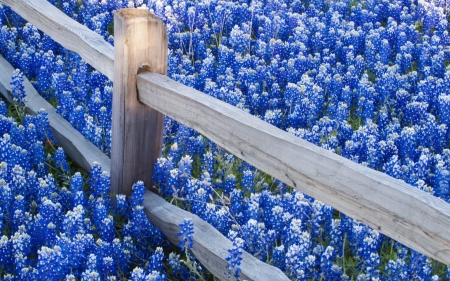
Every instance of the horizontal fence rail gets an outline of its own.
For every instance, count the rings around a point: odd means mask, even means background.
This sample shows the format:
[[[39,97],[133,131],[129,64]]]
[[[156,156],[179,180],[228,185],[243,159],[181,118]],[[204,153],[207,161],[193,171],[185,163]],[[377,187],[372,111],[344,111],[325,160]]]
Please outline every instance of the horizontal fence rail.
[[[38,93],[25,76],[23,85],[26,93],[25,106],[28,114],[36,115],[40,109],[44,109],[48,115],[47,115],[52,132],[58,144],[62,144],[66,154],[80,166],[88,172],[95,161],[104,167],[109,167],[110,159],[93,144],[89,141],[85,139],[83,135],[73,128],[70,123],[57,113],[53,106],[42,97]],[[13,66],[0,55],[0,92],[7,101],[12,102],[12,96],[10,83],[12,79],[12,75],[14,70]],[[107,172],[110,173],[108,168]]]
[[[318,199],[355,219],[364,223],[407,246],[444,263],[450,266],[450,206],[442,200],[389,176],[358,164],[302,140],[234,107],[174,81],[161,74],[142,73],[137,75],[137,85],[141,102],[174,119],[202,133],[220,146],[263,171],[281,180],[289,185]],[[98,35],[72,20],[44,0],[1,0],[15,11],[69,50],[75,51],[91,65],[112,79],[114,71],[113,49]]]
[[[140,101],[187,126],[198,131],[226,150],[259,169],[293,187],[333,207],[349,216],[370,226],[376,230],[428,256],[450,265],[450,205],[444,201],[388,175],[363,166],[294,136],[263,121],[258,118],[235,107],[175,81],[163,75],[147,72],[138,74],[137,82]]]
[[[1,0],[16,12],[39,29],[51,36],[54,40],[70,50],[78,53],[85,61],[104,74],[112,81],[114,74],[114,49],[100,36],[66,16],[62,12],[46,1],[40,0]],[[184,218],[192,218],[194,223],[194,241],[193,252],[197,259],[212,273],[221,280],[230,280],[226,275],[228,262],[224,259],[229,255],[228,251],[233,243],[210,225],[191,213],[182,210],[164,200],[148,190],[144,199],[144,209],[150,222],[161,230],[171,242],[177,245],[180,238],[177,234],[180,230],[179,225]],[[82,135],[57,113],[55,109],[40,96],[28,80],[24,78],[27,111],[33,114],[43,107],[48,113],[49,121],[58,144],[64,148],[68,156],[88,172],[95,162],[100,163],[105,171],[111,171],[111,160],[91,143],[84,139]],[[240,277],[244,280],[290,280],[279,269],[262,262],[242,249],[242,256]],[[5,60],[1,57],[0,64],[0,91],[11,103],[11,93],[9,84],[14,68]],[[174,215],[166,214],[160,214],[161,210],[168,210]],[[219,242],[221,246],[210,243],[212,239]],[[83,142],[87,142],[88,149],[84,146]],[[168,225],[160,225],[163,221]],[[36,12],[36,15],[29,14]],[[204,238],[207,243],[203,242]]]
[[[166,235],[173,244],[178,245],[182,238],[176,234],[180,231],[178,225],[182,223],[185,218],[191,218],[194,226],[193,244],[192,251],[199,261],[217,277],[223,280],[233,280],[227,277],[228,269],[228,262],[224,260],[229,256],[228,250],[232,248],[232,242],[224,236],[212,226],[193,214],[177,207],[166,201],[148,190],[144,196],[144,205],[145,211],[151,222]],[[255,258],[245,251],[242,251],[242,260],[240,266],[241,270],[240,275],[241,280],[272,281],[277,281],[290,280],[279,269],[269,265]]]
[[[191,218],[194,225],[194,244],[192,250],[197,259],[216,276],[222,280],[229,280],[226,274],[228,262],[224,260],[229,256],[228,249],[232,249],[232,242],[225,237],[213,227],[196,216],[169,203],[154,193],[148,190],[144,198],[144,209],[148,218],[174,245],[178,245],[181,237],[177,235],[180,230],[179,226],[185,218]],[[24,86],[26,94],[26,100],[25,104],[28,113],[36,115],[38,110],[43,109],[47,112],[50,126],[58,144],[64,148],[66,154],[86,171],[90,170],[95,162],[99,163],[104,171],[110,171],[110,159],[100,150],[87,140],[62,117],[56,111],[45,99],[40,96],[28,80],[24,76]],[[270,281],[279,280],[289,280],[279,269],[262,262],[243,250],[241,266],[241,275],[243,280],[266,280]],[[11,103],[12,97],[10,86],[11,76],[15,69],[0,55],[0,93]]]
[[[114,74],[114,48],[99,35],[85,26],[77,22],[66,15],[60,10],[45,0],[1,0],[0,2],[5,4],[30,23],[67,49],[77,53],[89,64],[113,81]]]

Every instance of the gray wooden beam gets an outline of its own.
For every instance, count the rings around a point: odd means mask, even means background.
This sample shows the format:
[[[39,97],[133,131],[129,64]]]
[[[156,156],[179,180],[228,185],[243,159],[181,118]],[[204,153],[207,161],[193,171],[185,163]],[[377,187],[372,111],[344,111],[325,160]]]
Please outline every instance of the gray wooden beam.
[[[94,162],[98,162],[103,168],[103,170],[109,173],[110,159],[89,141],[85,139],[83,135],[71,126],[72,125],[56,112],[55,108],[42,97],[39,94],[26,77],[24,77],[24,87],[26,95],[26,110],[28,114],[36,115],[40,109],[44,109],[48,114],[48,118],[52,132],[59,146],[63,147],[66,154],[76,163],[84,169],[88,171],[92,166]],[[0,55],[0,92],[7,101],[12,102],[12,96],[10,83],[15,69]]]
[[[137,98],[136,75],[142,66],[156,73],[167,74],[167,58],[168,44],[165,26],[159,19],[148,11],[143,9],[122,9],[115,12],[114,22],[115,38],[115,64],[112,115],[111,166],[111,192],[130,195],[134,183],[140,180],[148,187],[152,187],[152,178],[154,165],[161,154],[164,117],[161,113],[140,103]]]
[[[77,53],[89,64],[112,80],[114,71],[114,48],[99,35],[85,26],[70,18],[61,11],[46,0],[1,0],[1,2],[7,5],[22,17],[67,49]]]
[[[450,266],[450,205],[444,201],[388,175],[358,164],[292,135],[265,122],[231,105],[174,81],[166,76],[153,73],[140,73],[138,79],[139,101],[186,125],[198,131],[226,150],[270,175],[297,189],[333,207],[356,220],[364,223],[411,248]]]

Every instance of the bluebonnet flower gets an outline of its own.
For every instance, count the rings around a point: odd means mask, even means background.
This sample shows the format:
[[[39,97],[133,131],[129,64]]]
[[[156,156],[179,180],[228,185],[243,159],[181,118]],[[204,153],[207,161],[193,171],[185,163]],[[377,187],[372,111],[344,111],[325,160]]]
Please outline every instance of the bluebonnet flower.
[[[445,169],[440,165],[438,164],[436,168],[437,168],[435,181],[434,190],[435,194],[439,197],[446,201],[448,201],[450,197],[449,183],[450,173],[447,169]]]
[[[173,193],[173,191],[168,183],[169,171],[173,169],[173,163],[169,157],[169,159],[165,158],[158,158],[157,162],[155,164],[153,177],[153,181],[159,183],[160,190],[163,196],[164,195],[165,196],[174,194]]]
[[[52,143],[56,142],[51,131],[48,118],[47,117],[48,113],[44,111],[46,110],[40,109],[42,110],[39,110],[37,115],[37,119],[34,123],[36,127],[36,131],[38,135],[38,140],[43,141],[54,142]],[[25,118],[24,123],[26,119],[27,118]]]
[[[203,160],[202,171],[205,171],[209,173],[209,175],[213,175],[214,169],[214,163],[213,154],[210,150],[209,152],[206,152],[203,156]]]
[[[6,117],[8,112],[8,110],[6,104],[3,100],[0,100],[0,115],[2,115]]]
[[[402,179],[404,177],[403,172],[402,166],[400,161],[399,160],[397,155],[393,155],[383,166],[383,171],[387,174],[393,177],[398,179]]]
[[[134,268],[132,273],[131,276],[131,280],[134,281],[145,281],[145,273],[143,269],[139,267],[135,267],[137,268]]]
[[[85,114],[85,126],[82,131],[82,133],[85,137],[87,139],[90,141],[99,148],[101,149],[102,148],[103,138],[101,134],[102,132],[101,128],[97,126],[93,117],[87,114]]]
[[[232,249],[229,249],[228,251],[230,255],[225,259],[229,264],[228,269],[228,274],[231,275],[231,274],[237,279],[235,280],[240,280],[239,278],[239,274],[241,270],[240,266],[242,259],[242,249],[244,242],[244,240],[238,237],[233,240],[233,245]]]
[[[236,182],[236,177],[232,174],[228,174],[230,175],[227,175],[225,183],[225,188],[224,192],[227,194],[229,194],[235,189],[237,181]]]
[[[431,159],[429,150],[425,147],[421,152],[418,160],[416,161],[415,166],[415,172],[418,178],[428,182],[430,179],[430,173],[431,173],[430,169]]]
[[[110,182],[110,178],[106,171],[102,171],[102,168],[98,162],[94,162],[94,164],[90,170],[90,177],[88,183],[90,186],[89,192],[96,198],[100,197],[103,198],[108,208],[110,207],[110,202],[108,193],[109,193]]]
[[[416,153],[415,148],[416,150],[416,142],[417,144],[416,135],[416,131],[415,127],[404,127],[402,131],[401,132],[400,138],[401,138],[399,150],[400,155],[405,158],[415,159]]]
[[[26,96],[23,84],[24,79],[23,77],[23,73],[18,69],[16,69],[13,73],[11,84],[11,91],[13,95],[13,99],[15,103],[17,103],[20,107],[24,108],[25,104],[25,98]]]
[[[306,265],[301,261],[308,257],[308,253],[310,249],[310,237],[305,231],[299,238],[298,244],[296,243],[290,245],[285,255],[286,261],[286,269],[293,278],[304,278],[306,273]]]
[[[448,95],[440,95],[438,99],[439,109],[439,115],[441,122],[447,125],[448,126],[450,126],[450,115],[448,110],[450,110],[450,96]]]
[[[129,215],[130,209],[130,208],[126,199],[126,196],[122,194],[117,194],[116,196],[116,200],[115,205],[116,213],[126,217]]]
[[[161,243],[162,235],[160,231],[153,226],[147,218],[143,210],[143,206],[136,206],[133,210],[131,217],[130,224],[130,230],[129,234],[135,239],[140,242],[145,243],[157,244]]]
[[[216,206],[212,204],[207,204],[210,205],[215,208],[212,210],[216,213],[212,215],[211,214],[212,218],[211,224],[218,230],[222,233],[225,233],[230,229],[231,221],[228,207],[224,206],[216,208]]]
[[[27,256],[31,253],[31,239],[30,235],[26,231],[25,226],[18,226],[18,230],[10,237],[11,244],[13,263],[15,267],[15,271],[18,272],[24,267],[26,267],[27,260]]]
[[[245,210],[244,214],[245,216],[245,220],[249,220],[252,219],[258,221],[260,218],[260,198],[259,194],[251,193],[249,198],[245,198],[244,200],[245,206]]]
[[[400,259],[394,260],[389,260],[386,266],[385,271],[385,276],[391,280],[397,281],[407,278],[404,271],[403,270],[405,269],[406,265],[405,261],[399,258]]]
[[[48,50],[50,51],[44,53],[41,57],[39,63],[40,61],[40,67],[37,75],[37,79],[34,83],[35,88],[47,98],[49,95],[48,85],[51,83],[51,72],[53,71],[54,65],[54,58],[55,60],[54,54],[52,50]]]
[[[64,216],[64,217],[61,230],[66,236],[70,238],[74,238],[77,234],[81,234],[86,232],[86,230],[84,226],[84,221],[85,211],[82,205],[77,205],[79,206],[74,207],[72,211],[68,211]]]
[[[145,276],[145,280],[163,281],[166,281],[167,279],[165,275],[160,272],[156,271],[151,271],[150,273]]]
[[[150,259],[150,263],[149,263],[147,271],[151,273],[154,272],[158,272],[161,274],[163,274],[164,269],[163,264],[164,253],[162,247],[157,247]]]
[[[253,172],[250,170],[245,170],[243,173],[242,184],[244,188],[248,191],[254,192],[255,189],[254,184],[254,179]]]
[[[192,187],[188,189],[192,189],[193,193],[190,198],[191,200],[192,198],[192,205],[191,210],[194,214],[198,214],[199,215],[204,214],[204,213],[206,209],[206,203],[209,202],[212,191],[209,183],[206,180],[206,184],[203,184],[202,182],[195,180],[191,181],[190,180],[188,186],[191,185]]]
[[[110,214],[108,217],[104,218],[103,217],[102,224],[100,224],[99,233],[99,237],[104,241],[108,242],[112,242],[116,235],[115,232],[115,228],[113,218]]]
[[[243,215],[244,208],[243,195],[243,191],[234,188],[230,195],[231,206],[230,207],[230,212],[235,219],[236,219],[239,224],[243,224],[245,223],[244,219],[244,213]]]
[[[79,206],[77,205],[85,206],[86,202],[85,194],[84,193],[82,188],[83,186],[83,178],[79,172],[77,172],[72,176],[70,184],[70,189],[72,202],[73,206]]]
[[[184,219],[183,223],[179,225],[180,227],[180,231],[177,236],[182,236],[182,238],[178,246],[179,246],[181,250],[185,249],[191,249],[194,243],[193,239],[194,231],[194,227],[191,219]]]
[[[57,113],[58,113],[66,119],[69,119],[76,106],[76,103],[70,91],[62,91],[62,92],[59,96],[59,104],[57,107]]]
[[[179,274],[183,278],[187,278],[188,271],[187,273],[186,269],[181,265],[179,258],[180,260],[180,256],[173,252],[172,251],[169,255],[168,259],[168,263],[171,269],[174,274]]]
[[[0,260],[5,269],[10,271],[11,269],[13,254],[12,242],[7,236],[3,235],[0,239],[0,251],[1,255],[0,256]]]
[[[82,280],[91,281],[100,281],[100,275],[97,268],[97,257],[93,254],[91,254],[88,256],[88,260],[86,264],[86,269],[82,274]]]
[[[46,276],[46,278],[55,279],[60,279],[65,276],[64,271],[65,262],[63,258],[63,254],[61,253],[61,249],[58,245],[51,248],[44,246],[38,251],[39,258],[38,256],[38,263],[37,268],[39,276]]]
[[[55,162],[55,166],[59,168],[66,173],[70,172],[69,171],[69,167],[65,156],[64,149],[60,147],[55,151],[55,155],[53,159]]]
[[[244,25],[240,26],[235,25],[231,31],[230,34],[230,38],[229,42],[232,48],[236,50],[240,50],[244,53],[244,50],[249,53],[250,51],[251,28],[248,24],[244,23],[242,24]]]
[[[272,258],[275,266],[279,268],[284,271],[285,271],[286,266],[285,259],[285,254],[284,245],[280,245],[282,246],[275,247],[272,253]]]
[[[26,138],[25,129],[23,125],[18,125],[17,123],[13,123],[13,124],[11,127],[10,135],[14,144],[24,148],[28,147],[27,146],[26,142],[27,142]]]
[[[328,246],[323,252],[320,263],[321,263],[321,271],[322,271],[321,275],[328,279],[329,278],[333,278],[334,273],[332,260],[334,255],[334,247],[330,246]],[[338,278],[341,276],[339,275],[338,276],[334,276]]]
[[[21,226],[25,226],[27,222],[24,220],[26,220],[25,213],[25,203],[24,196],[20,195],[16,195],[14,199],[13,206],[11,212],[13,214],[11,222],[12,231],[14,232],[18,231],[19,227]]]
[[[266,231],[264,223],[258,223],[255,219],[250,219],[241,229],[244,241],[243,249],[244,249],[250,253],[258,256],[262,256],[265,249],[264,239],[269,237],[265,237]]]
[[[145,187],[143,182],[141,181],[139,181],[135,183],[132,188],[132,194],[130,198],[130,206],[132,209],[138,206],[140,206],[142,205],[144,200],[143,197],[145,193],[146,187]]]
[[[36,127],[33,123],[29,123],[27,126],[23,126],[25,127],[25,132],[27,139],[27,143],[25,147],[25,148],[29,150],[32,144],[33,144],[38,141],[38,135],[37,137]]]

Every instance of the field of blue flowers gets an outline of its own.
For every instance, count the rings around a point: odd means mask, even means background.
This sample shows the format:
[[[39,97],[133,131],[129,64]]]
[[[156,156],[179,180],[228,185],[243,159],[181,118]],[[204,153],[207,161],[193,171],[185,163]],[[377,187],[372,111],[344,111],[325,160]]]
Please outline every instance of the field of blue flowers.
[[[125,7],[148,8],[166,24],[169,42],[168,74],[171,78],[231,104],[299,137],[368,167],[381,171],[450,202],[450,48],[449,19],[444,1],[410,0],[198,0],[137,0],[128,2],[119,0],[50,0],[63,12],[98,33],[113,45],[113,10]],[[109,194],[109,176],[97,165],[87,175],[71,165],[52,137],[45,111],[31,117],[23,112],[23,101],[27,99],[21,83],[26,76],[42,96],[57,108],[57,112],[106,154],[110,154],[112,82],[83,61],[78,55],[65,49],[6,7],[0,6],[0,52],[17,70],[11,74],[15,104],[0,103],[0,278],[8,280],[213,280],[189,252],[191,228],[188,221],[181,226],[185,239],[181,251],[169,245],[162,234],[146,220],[142,205],[145,187],[139,182],[134,185],[132,197],[128,200],[122,195]],[[193,130],[166,117],[163,155],[155,165],[154,181],[162,196],[178,206],[198,215],[234,242],[235,248],[230,250],[230,280],[234,278],[239,266],[239,250],[244,249],[259,259],[280,268],[293,280],[450,280],[450,270],[445,266],[392,240],[305,194],[296,191],[223,150]],[[111,196],[115,196],[116,204],[112,204]]]

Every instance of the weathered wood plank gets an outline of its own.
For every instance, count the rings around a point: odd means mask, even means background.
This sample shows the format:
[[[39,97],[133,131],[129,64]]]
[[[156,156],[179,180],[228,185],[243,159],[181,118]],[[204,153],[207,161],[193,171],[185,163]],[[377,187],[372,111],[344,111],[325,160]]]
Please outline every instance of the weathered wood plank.
[[[222,280],[230,280],[225,274],[228,270],[228,264],[225,260],[229,255],[228,250],[232,248],[232,242],[213,227],[195,215],[179,208],[169,203],[154,193],[147,191],[144,197],[144,209],[152,224],[158,228],[164,233],[171,243],[178,245],[181,239],[177,234],[180,232],[179,224],[183,223],[183,219],[191,218],[194,226],[194,242],[192,251],[196,257],[209,271]],[[241,271],[240,280],[275,281],[289,280],[282,271],[255,258],[245,251],[242,251]]]
[[[167,52],[168,44],[165,26],[158,18],[145,9],[122,9],[115,12],[114,28],[115,32],[115,65],[113,99],[113,108],[111,158],[111,192],[130,195],[133,184],[139,180],[144,181],[147,187],[151,187],[154,163],[161,154],[164,117],[161,113],[140,103],[137,98],[136,75],[143,64],[145,68],[157,73],[166,74],[167,70]]]
[[[38,28],[49,35],[56,41],[68,49],[79,53],[81,57],[111,80],[114,78],[114,63],[113,48],[104,41],[101,37],[66,17],[58,10],[44,0],[2,0],[19,14]],[[186,216],[195,217],[195,234],[194,255],[214,274],[223,280],[228,280],[224,274],[228,268],[225,259],[228,255],[228,249],[232,248],[232,243],[211,226],[194,215],[168,203],[153,193],[150,201],[147,197],[145,203],[147,216],[159,219],[152,222],[162,230],[172,243],[178,244],[179,225]],[[105,171],[110,171],[110,159],[88,141],[72,127],[69,123],[56,113],[55,109],[39,95],[29,81],[25,80],[24,84],[27,95],[27,112],[35,115],[40,108],[46,109],[53,133],[58,142],[65,150],[68,156],[86,170],[90,169],[95,161],[100,163]],[[249,280],[289,280],[286,276],[278,269],[264,263],[243,251],[242,269],[241,277]],[[0,92],[11,102],[10,84],[13,69],[4,59],[0,57]],[[154,65],[154,59],[155,55],[165,59],[167,55],[167,39],[164,32],[165,48],[155,53],[150,52],[147,60],[135,65],[148,65],[153,72],[166,73],[167,63]],[[166,217],[158,213],[162,211],[161,207],[169,209],[171,213],[181,215],[169,225],[156,224]],[[153,136],[160,141],[152,141],[159,147],[153,149],[159,155],[161,148],[162,122],[159,122],[161,127],[157,126],[156,131],[161,130],[161,134]],[[158,120],[163,121],[163,115],[156,113]],[[138,155],[142,158],[146,156],[145,152]],[[154,161],[152,160],[150,165],[152,170]],[[142,136],[141,143],[147,139]],[[155,118],[155,112],[151,118]],[[148,132],[143,129],[142,133]],[[152,172],[146,174],[151,176]],[[206,229],[205,234],[202,229]]]
[[[34,25],[34,26],[48,35],[54,40],[66,48],[77,53],[89,64],[105,75],[111,80],[113,79],[114,67],[114,48],[98,34],[67,16],[61,11],[45,0],[1,0],[1,2],[7,5],[26,20]]]
[[[183,219],[189,217],[195,217],[195,234],[194,255],[221,280],[228,280],[224,274],[227,270],[225,259],[228,255],[228,251],[233,244],[210,225],[192,214],[172,205],[153,193],[147,192],[151,195],[146,195],[144,204],[147,215],[154,225],[160,229],[173,244],[178,245],[179,241],[177,234],[179,230],[178,224],[182,223]],[[100,163],[104,171],[110,171],[110,160],[104,153],[87,140],[56,112],[54,108],[39,95],[29,81],[25,77],[24,84],[26,95],[26,102],[27,112],[35,115],[42,107],[48,113],[48,117],[52,131],[60,146],[64,148],[67,155],[75,162],[88,172],[95,162]],[[265,280],[264,276],[275,278],[270,280],[288,280],[279,269],[263,263],[244,251],[241,269],[246,279],[251,280]],[[12,97],[10,85],[12,74],[15,69],[0,55],[0,93],[11,103]],[[171,214],[160,215],[167,209]],[[167,217],[173,217],[166,225]],[[255,268],[258,271],[252,272]]]
[[[235,107],[174,81],[163,75],[147,72],[138,75],[139,101],[200,132],[220,146],[263,171],[293,187],[314,197],[384,234],[430,257],[450,265],[450,205],[442,200],[387,175],[358,164],[289,134]]]
[[[110,161],[108,157],[90,142],[84,138],[82,134],[72,127],[70,123],[57,113],[53,106],[40,96],[26,77],[24,77],[24,86],[26,94],[26,105],[27,113],[35,115],[40,109],[44,109],[48,114],[48,118],[52,132],[59,145],[64,148],[65,152],[70,158],[84,169],[89,171],[95,161],[101,164],[104,170],[109,172]],[[0,55],[0,93],[10,102],[12,102],[12,96],[10,82],[11,82],[14,68]]]

